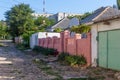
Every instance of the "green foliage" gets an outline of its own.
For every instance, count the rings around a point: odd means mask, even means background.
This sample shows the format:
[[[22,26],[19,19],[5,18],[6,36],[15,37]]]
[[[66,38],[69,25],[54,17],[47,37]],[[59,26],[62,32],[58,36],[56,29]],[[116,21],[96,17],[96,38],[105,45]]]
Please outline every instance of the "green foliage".
[[[54,24],[56,22],[54,20],[46,18],[46,17],[41,16],[39,17],[38,18],[34,20],[34,24],[37,26],[40,31],[45,31],[47,27],[48,27]]]
[[[87,12],[83,14],[80,19],[81,20],[85,19],[87,17],[93,13]]]
[[[10,39],[10,35],[7,30],[8,30],[8,27],[4,21],[0,21],[0,39]]]
[[[63,52],[59,54],[61,55],[58,56],[58,60],[66,63],[72,66],[77,65],[83,65],[87,64],[86,58],[82,55],[78,56],[74,55],[69,55],[69,53]]]
[[[56,49],[50,48],[46,48],[39,46],[35,46],[33,49],[33,51],[39,52],[44,55],[54,55],[54,56],[58,55],[58,51]]]
[[[23,33],[22,36],[23,40],[23,44],[27,47],[29,47],[30,37],[34,32],[35,34],[35,31],[26,31],[26,33]]]
[[[55,28],[53,32],[61,32],[64,31],[60,28]]]
[[[7,11],[5,14],[6,19],[7,23],[10,27],[9,30],[10,34],[14,37],[17,37],[23,34],[27,31],[31,31],[31,30],[34,25],[33,16],[31,15],[33,12],[33,10],[28,6],[30,5],[24,4],[23,3],[21,4],[15,5],[15,6],[10,9],[12,10]]]
[[[70,53],[65,52],[61,52],[59,56],[58,54],[58,60],[61,61],[65,61],[65,57],[70,55],[68,54]]]
[[[77,65],[85,65],[87,62],[84,56],[80,55],[82,56],[74,56],[76,55],[73,56],[69,55],[71,56],[67,56],[66,55],[65,60],[68,64],[72,66]]]
[[[83,33],[88,33],[90,30],[90,26],[83,24],[82,25],[74,26],[70,28],[70,31],[82,34]]]
[[[80,20],[82,20],[86,18],[87,17],[93,13],[87,12],[82,15],[69,16],[67,17],[70,19],[74,18],[75,17],[79,19]]]
[[[119,10],[120,8],[120,0],[117,0],[117,6]]]
[[[20,43],[21,44],[17,44],[16,47],[16,48],[20,50],[25,50],[30,48],[25,45]]]
[[[70,80],[98,80],[94,78],[70,78],[72,79],[67,79]],[[101,79],[100,78],[100,80],[101,80]]]

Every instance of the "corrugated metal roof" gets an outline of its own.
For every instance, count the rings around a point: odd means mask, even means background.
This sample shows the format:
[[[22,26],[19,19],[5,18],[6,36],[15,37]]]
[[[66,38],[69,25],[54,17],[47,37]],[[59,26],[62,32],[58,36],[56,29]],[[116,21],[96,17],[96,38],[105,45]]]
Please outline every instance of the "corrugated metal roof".
[[[80,21],[80,24],[89,23],[94,21],[91,21],[104,11],[106,7],[102,7],[100,8],[93,12],[94,13],[84,19]]]
[[[84,24],[96,22],[103,21],[110,19],[112,19],[120,17],[120,10],[116,9],[117,8],[107,7],[102,7],[100,8],[93,12],[94,13],[84,19],[80,21],[80,24]]]
[[[100,13],[102,14],[92,20],[95,22],[103,21],[116,18],[120,17],[120,10],[119,10],[115,8],[110,7],[106,8],[104,12]]]
[[[60,28],[64,29],[68,28],[69,24],[69,20],[70,21],[68,18],[65,18],[50,28]]]

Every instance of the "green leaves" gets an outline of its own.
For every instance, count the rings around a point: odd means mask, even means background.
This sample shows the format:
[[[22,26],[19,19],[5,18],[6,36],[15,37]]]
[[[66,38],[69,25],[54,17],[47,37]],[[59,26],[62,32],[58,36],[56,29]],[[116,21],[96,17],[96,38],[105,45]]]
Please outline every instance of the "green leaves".
[[[30,28],[34,26],[34,23],[33,18],[31,14],[33,13],[33,10],[28,6],[30,5],[24,4],[18,4],[20,5],[15,5],[15,6],[10,9],[12,10],[7,11],[5,14],[6,19],[7,23],[10,27],[10,32],[13,37],[19,36],[23,34],[25,31],[30,30]]]
[[[81,25],[71,27],[70,31],[82,34],[83,33],[88,33],[90,30],[90,26],[88,26],[83,24]]]
[[[36,23],[34,24],[39,27],[37,28],[41,31],[45,31],[46,28],[54,24],[54,20],[46,18],[46,17],[41,16],[37,18],[34,23]]]
[[[8,32],[6,31],[8,31],[8,27],[4,21],[0,21],[0,39],[7,39],[9,36]]]
[[[64,31],[60,28],[56,28],[55,27],[54,32],[61,32]]]
[[[120,8],[120,0],[117,0],[117,6],[119,10]]]

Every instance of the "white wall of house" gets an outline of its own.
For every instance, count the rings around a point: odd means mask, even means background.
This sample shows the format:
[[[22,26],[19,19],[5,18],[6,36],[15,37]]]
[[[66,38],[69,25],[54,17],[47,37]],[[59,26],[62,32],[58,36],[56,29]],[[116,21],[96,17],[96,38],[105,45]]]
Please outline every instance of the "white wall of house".
[[[38,38],[37,40],[38,36],[38,33],[34,33],[36,34],[32,34],[30,38],[30,48],[34,48],[34,46],[38,44]]]
[[[112,20],[106,21],[110,23],[109,25],[105,24],[105,22],[103,22],[97,23],[92,25],[91,32],[92,33],[91,38],[91,52],[92,62],[92,66],[96,66],[96,61],[98,57],[97,58],[98,52],[98,44],[96,39],[98,35],[98,32],[103,31],[111,30],[120,29],[120,19],[116,19]]]
[[[39,33],[35,33],[31,35],[30,40],[30,48],[34,48],[34,46],[38,45],[38,39],[41,38],[51,37],[55,36],[59,38],[60,38],[60,33],[56,33],[44,32],[37,32]]]

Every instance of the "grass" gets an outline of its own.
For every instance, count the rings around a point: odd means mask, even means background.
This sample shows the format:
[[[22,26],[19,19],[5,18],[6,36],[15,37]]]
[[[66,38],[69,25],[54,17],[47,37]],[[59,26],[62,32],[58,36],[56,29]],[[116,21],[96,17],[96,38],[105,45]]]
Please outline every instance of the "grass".
[[[91,78],[72,78],[70,79],[67,80],[97,80],[99,79]]]
[[[3,47],[8,46],[2,43],[0,43],[0,47]]]
[[[63,78],[58,74],[59,73],[54,71],[53,72],[52,67],[48,66],[47,63],[39,59],[35,59],[32,61],[38,65],[38,69],[39,68],[45,72],[45,73],[49,75],[56,76],[56,78],[52,80],[62,80]]]

